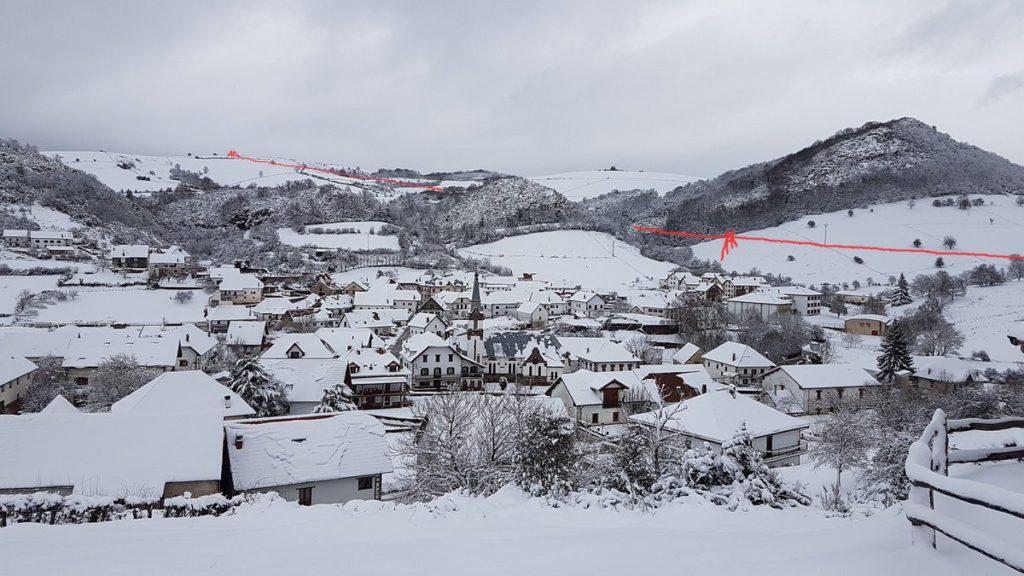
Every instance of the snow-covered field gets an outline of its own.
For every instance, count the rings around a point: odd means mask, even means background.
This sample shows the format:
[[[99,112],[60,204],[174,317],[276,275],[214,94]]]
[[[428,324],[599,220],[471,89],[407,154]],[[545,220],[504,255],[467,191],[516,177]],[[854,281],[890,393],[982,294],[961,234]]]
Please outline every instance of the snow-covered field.
[[[652,189],[663,194],[685,184],[699,180],[697,177],[679,174],[635,171],[580,171],[533,177],[529,179],[542,185],[556,190],[572,201],[577,201],[598,196],[617,190]]]
[[[124,288],[110,288],[80,289],[68,287],[78,291],[77,299],[53,303],[39,310],[34,322],[70,323],[81,322],[119,322],[137,324],[159,324],[163,322],[173,323],[202,321],[208,295],[201,290],[193,290],[193,299],[183,304],[174,300],[175,290],[155,290]]]
[[[290,228],[281,228],[277,229],[280,241],[285,244],[295,246],[311,245],[320,248],[338,248],[357,251],[364,250],[384,249],[399,250],[398,237],[391,235],[382,235],[378,233],[386,224],[378,221],[353,221],[306,225],[307,233],[301,234]],[[318,234],[309,232],[309,229],[320,228],[326,230],[354,229],[359,233],[344,233]]]
[[[543,279],[556,280],[565,279],[589,289],[602,290],[619,290],[630,287],[639,281],[640,286],[657,285],[657,280],[666,276],[675,266],[669,263],[652,260],[641,255],[636,247],[621,242],[606,234],[594,232],[566,230],[530,234],[505,238],[495,242],[467,247],[459,251],[465,256],[489,259],[492,263],[511,268],[514,274],[534,273]]]
[[[0,276],[0,314],[13,314],[18,295],[24,290],[36,293],[46,290],[51,290],[56,288],[59,276]]]
[[[490,498],[451,497],[429,506],[397,507],[376,502],[355,502],[342,507],[323,505],[304,508],[281,502],[257,505],[232,516],[216,518],[132,520],[92,524],[56,526],[20,524],[0,530],[0,552],[7,574],[90,574],[119,575],[242,574],[250,576],[319,573],[332,570],[361,575],[549,575],[694,574],[784,576],[820,574],[961,576],[965,574],[1008,575],[1009,570],[959,546],[943,542],[938,551],[911,545],[909,522],[894,508],[866,518],[828,518],[813,509],[730,511],[710,505],[680,504],[649,513],[591,508],[549,508],[509,487]]]
[[[0,209],[9,213],[27,218],[35,221],[43,230],[69,230],[76,227],[80,227],[81,225],[73,221],[68,215],[53,209],[36,204],[30,206],[26,206],[7,204],[0,204]]]
[[[872,211],[857,208],[851,218],[845,211],[806,216],[781,226],[742,233],[746,235],[824,243],[827,224],[827,244],[868,245],[899,248],[913,248],[914,239],[921,239],[923,249],[944,251],[943,238],[949,234],[957,240],[955,251],[985,252],[1003,254],[1024,253],[1024,209],[1015,205],[1012,196],[984,196],[987,205],[964,210],[951,207],[933,207],[930,199],[920,199],[912,210],[905,202],[875,205]],[[723,266],[728,270],[746,271],[752,268],[790,276],[797,282],[807,283],[863,281],[869,277],[881,282],[902,272],[909,277],[924,273],[934,273],[936,256],[923,254],[827,249],[739,240],[739,246],[726,256]],[[966,257],[945,256],[945,269],[954,275],[983,263],[993,263],[1002,268],[1008,261]],[[697,257],[718,260],[723,242],[716,240],[694,245],[694,252]],[[854,263],[854,256],[862,257],[864,264]],[[815,221],[815,228],[808,227],[808,221]],[[794,262],[786,260],[789,255],[795,256]]]
[[[992,360],[1018,362],[1024,360],[1024,356],[1019,348],[1012,346],[1006,336],[1010,335],[1019,336],[1024,335],[1024,282],[1011,281],[1003,285],[990,287],[970,287],[966,297],[957,299],[946,307],[944,312],[948,320],[962,332],[965,340],[962,352],[969,353],[976,350],[984,350],[988,352]]]

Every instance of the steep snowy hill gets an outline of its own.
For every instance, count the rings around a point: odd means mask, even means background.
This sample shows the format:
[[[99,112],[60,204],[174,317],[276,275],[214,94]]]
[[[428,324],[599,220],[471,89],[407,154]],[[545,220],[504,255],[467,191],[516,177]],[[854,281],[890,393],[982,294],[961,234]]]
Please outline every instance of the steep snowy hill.
[[[652,189],[661,194],[668,192],[686,184],[697,181],[697,177],[679,174],[654,172],[611,170],[589,171],[570,172],[551,175],[530,177],[530,180],[558,191],[571,201],[576,201],[596,197],[613,191],[646,190]]]
[[[869,204],[952,194],[1024,194],[1024,168],[997,155],[956,140],[913,118],[903,118],[886,122],[872,122],[855,129],[849,128],[787,156],[725,173],[713,179],[696,182],[666,194],[663,199],[645,197],[638,211],[636,194],[620,194],[584,201],[579,215],[582,225],[615,233],[632,241],[638,241],[623,231],[633,224],[696,232],[746,231],[780,225],[810,214],[865,207]]]
[[[918,201],[912,209],[904,202],[880,204],[867,209],[857,209],[851,217],[846,210],[806,216],[778,226],[748,232],[750,236],[822,242],[833,244],[869,245],[898,248],[914,248],[914,240],[921,240],[921,248],[944,251],[943,239],[951,235],[956,241],[955,251],[1002,253],[1024,253],[1024,207],[1016,206],[1013,196],[975,196],[984,200],[985,205],[963,210],[953,206],[934,207],[930,199]],[[793,277],[794,281],[807,283],[864,281],[870,277],[879,282],[902,272],[909,276],[935,272],[935,256],[925,254],[838,250],[757,242],[741,242],[725,259],[722,265],[728,270],[745,271],[755,267]],[[985,263],[993,263],[1002,268],[1008,262],[970,257],[945,256],[946,271],[956,274]],[[698,258],[719,259],[722,241],[708,241],[693,246],[694,253]],[[854,257],[861,257],[863,264],[855,263]]]

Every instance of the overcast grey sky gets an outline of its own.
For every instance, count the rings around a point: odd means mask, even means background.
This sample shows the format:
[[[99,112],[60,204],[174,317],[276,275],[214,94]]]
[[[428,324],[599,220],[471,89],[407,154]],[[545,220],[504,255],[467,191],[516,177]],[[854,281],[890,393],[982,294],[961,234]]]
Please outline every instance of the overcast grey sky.
[[[386,1],[222,2],[179,0],[171,2],[6,0],[0,18],[0,135],[34,143],[42,149],[100,149],[148,154],[226,151],[284,156],[373,168],[398,166],[425,169],[486,168],[527,175],[607,167],[669,171],[705,176],[785,154],[850,125],[911,115],[955,136],[1024,164],[1024,1],[922,1],[577,2]]]

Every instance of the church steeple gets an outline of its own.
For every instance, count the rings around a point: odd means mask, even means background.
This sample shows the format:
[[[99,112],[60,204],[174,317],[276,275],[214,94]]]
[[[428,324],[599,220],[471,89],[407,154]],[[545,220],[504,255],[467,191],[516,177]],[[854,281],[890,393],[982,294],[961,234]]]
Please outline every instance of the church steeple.
[[[481,302],[479,287],[479,276],[478,272],[474,272],[474,280],[471,303],[471,311],[476,311],[480,310]]]
[[[484,315],[481,309],[482,305],[480,296],[479,283],[479,274],[475,272],[471,304],[471,309],[468,317],[470,321],[470,325],[467,331],[467,340],[469,356],[475,361],[480,362],[483,351],[483,328],[482,323]]]

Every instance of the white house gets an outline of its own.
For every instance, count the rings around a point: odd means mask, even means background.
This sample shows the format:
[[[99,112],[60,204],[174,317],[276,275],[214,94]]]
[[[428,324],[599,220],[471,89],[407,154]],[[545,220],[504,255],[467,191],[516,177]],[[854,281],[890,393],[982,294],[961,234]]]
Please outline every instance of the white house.
[[[149,255],[149,265],[150,269],[159,274],[170,275],[183,273],[188,269],[191,263],[191,256],[188,252],[177,246],[171,246],[169,249],[155,251]]]
[[[802,286],[787,286],[773,289],[781,295],[789,299],[793,302],[793,308],[796,313],[804,316],[819,315],[821,310],[821,293]]]
[[[353,500],[380,500],[382,475],[393,471],[385,442],[383,425],[371,416],[353,410],[335,414],[261,419],[225,423],[224,427],[231,484],[228,493],[274,491],[286,500],[304,505],[344,503]]]
[[[570,312],[578,317],[600,317],[604,315],[607,307],[607,303],[605,299],[596,293],[582,290],[574,293],[569,299]]]
[[[767,464],[774,467],[799,464],[800,454],[804,451],[800,433],[810,425],[806,422],[783,413],[733,390],[722,390],[699,395],[688,399],[679,404],[670,404],[654,411],[630,416],[631,420],[650,427],[664,421],[663,433],[682,436],[693,448],[705,443],[713,450],[720,453],[724,442],[732,438],[741,426],[745,426],[753,441],[753,447],[761,452]]]
[[[179,346],[176,370],[203,370],[211,358],[218,342],[206,332],[191,324],[184,324],[180,326],[145,326],[140,329],[139,336],[145,338],[170,338],[178,340]]]
[[[32,373],[38,368],[35,364],[21,356],[0,355],[0,415],[18,408],[32,381]]]
[[[577,337],[558,337],[559,352],[572,369],[581,369],[599,372],[621,371],[634,369],[640,367],[641,361],[622,344],[605,338]]]
[[[255,416],[256,412],[237,394],[205,373],[197,370],[192,371],[170,372],[160,375],[138,389],[113,404],[109,410],[113,413],[139,414],[154,413],[180,413],[202,411],[220,411],[225,419],[241,418]]]
[[[792,414],[819,414],[827,412],[838,403],[856,401],[865,397],[879,388],[879,382],[860,367],[848,364],[824,364],[820,365],[792,365],[776,367],[765,374],[762,380],[762,387],[772,400],[777,408]]]
[[[427,332],[408,338],[403,344],[401,355],[403,363],[411,372],[411,390],[431,390],[436,391],[456,389],[480,390],[483,384],[483,374],[482,365],[465,355],[453,345],[432,333]]]
[[[381,336],[388,336],[393,335],[397,328],[406,325],[410,316],[408,309],[374,308],[374,309],[354,310],[345,313],[342,320],[341,327],[346,328],[362,328],[371,330]]]
[[[95,371],[102,363],[117,355],[131,355],[140,366],[168,371],[176,370],[178,363],[180,345],[178,338],[141,337],[134,332],[105,330],[103,331],[83,331],[70,340],[62,365],[71,380],[77,384],[83,385],[87,384]]]
[[[268,373],[280,382],[286,391],[290,414],[310,414],[321,401],[325,390],[345,383],[348,366],[345,358],[297,358],[270,359],[261,357],[258,362]]]
[[[548,314],[547,310],[541,303],[535,302],[523,302],[517,309],[515,313],[516,317],[519,321],[528,323],[530,327],[537,328],[543,327],[548,322]]]
[[[762,376],[770,369],[776,367],[774,363],[749,346],[729,341],[704,354],[702,358],[702,363],[716,380],[745,386],[759,381]]]
[[[565,315],[569,312],[569,306],[555,290],[536,290],[529,292],[526,296],[524,301],[540,303],[546,310],[549,317]]]
[[[243,305],[225,304],[207,307],[204,313],[205,320],[209,332],[214,333],[222,333],[227,331],[231,323],[237,321],[252,321],[257,319],[251,308]]]
[[[353,393],[353,402],[361,409],[385,408],[402,406],[405,402],[410,373],[394,355],[382,349],[355,348],[349,351],[346,356],[348,367],[346,383]]]
[[[238,274],[229,274],[222,279],[219,285],[219,292],[214,299],[218,302],[225,302],[244,305],[258,304],[262,299],[264,283],[254,275],[246,273]]]
[[[777,294],[766,292],[752,292],[728,299],[726,303],[728,312],[738,317],[755,316],[764,321],[769,321],[774,316],[793,313],[793,301],[788,298]]]
[[[442,317],[436,314],[421,312],[416,314],[409,320],[408,325],[410,335],[417,335],[429,332],[443,338],[448,333],[449,327]]]
[[[921,357],[915,355],[913,372],[909,379],[909,385],[918,388],[947,392],[956,387],[978,385],[990,382],[983,372],[971,364],[961,359],[936,356]]]
[[[229,322],[225,343],[229,348],[242,355],[254,355],[260,353],[266,338],[266,321],[240,320]]]
[[[702,364],[703,350],[698,346],[691,343],[687,343],[672,354],[671,359],[673,364]]]
[[[547,390],[547,395],[562,401],[571,417],[580,423],[588,426],[621,424],[626,422],[627,412],[634,412],[646,410],[647,403],[657,401],[659,394],[657,387],[653,381],[640,381],[632,371],[597,373],[585,369],[563,375]]]

